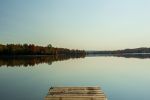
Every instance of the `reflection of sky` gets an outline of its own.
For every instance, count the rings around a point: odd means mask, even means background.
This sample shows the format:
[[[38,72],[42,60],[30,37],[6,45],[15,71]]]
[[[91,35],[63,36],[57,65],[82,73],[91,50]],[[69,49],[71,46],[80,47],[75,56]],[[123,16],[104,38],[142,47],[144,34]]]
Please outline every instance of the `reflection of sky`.
[[[8,0],[1,0],[0,3],[0,43],[33,43],[41,45],[46,45],[50,43],[55,46],[65,47],[69,48],[90,49],[118,49],[138,47],[149,46],[150,41],[149,37],[150,37],[149,31],[150,21],[150,5],[149,7],[150,1],[148,0],[123,0],[125,1],[119,0],[43,0],[12,0],[14,1]],[[42,41],[38,40],[42,39]]]
[[[0,86],[1,90],[0,91],[0,99],[2,98],[6,98],[8,99],[9,97],[17,99],[26,100],[34,100],[32,99],[41,100],[46,95],[50,86],[100,86],[104,91],[110,100],[148,100],[150,99],[149,95],[150,91],[149,86],[150,82],[149,73],[150,68],[149,66],[150,64],[149,59],[124,58],[117,57],[88,57],[84,59],[66,60],[68,61],[55,62],[51,65],[45,64],[40,64],[36,66],[32,67],[12,67],[14,68],[8,67],[1,67],[0,70],[0,81],[1,79]]]

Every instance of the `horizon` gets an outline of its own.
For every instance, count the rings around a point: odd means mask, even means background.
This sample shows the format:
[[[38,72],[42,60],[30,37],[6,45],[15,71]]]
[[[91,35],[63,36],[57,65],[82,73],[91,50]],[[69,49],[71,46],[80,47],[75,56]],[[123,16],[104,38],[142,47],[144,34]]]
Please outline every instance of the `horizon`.
[[[25,44],[23,43],[32,44],[45,46],[51,44],[55,47],[74,49],[87,50],[118,50],[122,49],[131,48],[150,47],[150,32],[149,28],[150,24],[150,12],[149,14],[150,7],[149,5],[150,1],[146,0],[139,1],[133,0],[119,1],[121,0],[62,0],[44,0],[46,1],[38,0],[26,0],[22,1],[18,0],[9,1],[5,0],[5,1],[0,0],[0,32],[0,43],[3,44]]]
[[[38,45],[34,44],[29,44],[25,43],[21,44],[17,43],[19,44],[12,44],[15,45],[24,45],[24,44],[38,46],[47,47],[49,45],[50,45],[55,48],[63,48],[73,50],[73,49],[76,50],[83,50],[85,49],[72,48],[58,47],[51,45],[53,44],[44,45],[46,46],[41,45],[36,44]],[[150,47],[137,47],[133,48],[127,48],[117,49],[111,50],[113,49],[109,50],[85,50],[86,52],[91,51],[113,51],[122,50],[131,49],[135,49],[146,48],[150,48]],[[0,44],[1,45],[11,45],[12,43],[8,44]]]

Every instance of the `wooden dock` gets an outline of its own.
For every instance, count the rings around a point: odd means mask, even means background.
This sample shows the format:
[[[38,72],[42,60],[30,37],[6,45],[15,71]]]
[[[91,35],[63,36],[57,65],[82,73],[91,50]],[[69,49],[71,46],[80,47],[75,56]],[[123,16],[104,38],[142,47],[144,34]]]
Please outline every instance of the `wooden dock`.
[[[106,96],[105,95],[100,88],[101,87],[51,87],[48,92],[47,97],[46,95],[45,100],[107,100]]]

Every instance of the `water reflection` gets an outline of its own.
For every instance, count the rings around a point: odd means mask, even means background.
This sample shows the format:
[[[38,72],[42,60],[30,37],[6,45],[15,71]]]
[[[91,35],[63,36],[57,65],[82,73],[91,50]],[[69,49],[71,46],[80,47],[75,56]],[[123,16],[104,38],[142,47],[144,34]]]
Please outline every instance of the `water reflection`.
[[[143,59],[150,58],[150,54],[140,53],[142,54],[138,53],[133,53],[131,54],[127,54],[115,55],[113,55],[119,57],[132,58],[136,58]]]
[[[10,67],[19,66],[17,67],[22,66],[26,67],[29,66],[35,66],[37,64],[46,63],[50,65],[52,64],[52,62],[56,61],[60,61],[67,60],[73,58],[71,59],[79,58],[83,58],[86,56],[84,55],[53,55],[49,56],[1,56],[0,59],[0,67],[6,65],[8,67],[12,66]]]
[[[114,57],[118,57],[131,58],[145,59],[148,58],[149,59],[150,58],[150,54],[148,53],[128,53],[124,54],[89,54],[85,57],[95,57],[96,56],[101,57],[99,56],[104,57],[104,56],[107,57],[105,56],[112,57],[110,56]]]
[[[100,57],[106,56],[110,57],[111,56],[119,57],[132,58],[139,58],[141,59],[150,58],[150,54],[138,54],[134,53],[136,54],[132,53],[134,54],[117,54],[113,55],[109,54],[96,54],[80,55],[58,55],[44,56],[46,55],[42,56],[41,55],[39,56],[1,56],[0,59],[0,67],[6,65],[4,66],[10,67],[19,66],[17,67],[22,66],[26,67],[29,66],[34,66],[38,64],[45,63],[49,64],[50,65],[55,61],[60,61],[67,60],[73,58],[71,59],[80,58],[89,57],[102,56]]]

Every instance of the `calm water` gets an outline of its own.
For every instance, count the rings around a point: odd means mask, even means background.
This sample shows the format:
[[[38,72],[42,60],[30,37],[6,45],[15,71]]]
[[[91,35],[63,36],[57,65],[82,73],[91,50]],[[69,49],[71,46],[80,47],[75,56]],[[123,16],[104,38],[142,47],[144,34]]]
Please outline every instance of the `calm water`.
[[[32,64],[32,66],[24,67],[24,65],[21,65],[12,67],[12,65],[6,66],[6,64],[1,65],[0,70],[0,100],[43,100],[46,95],[47,95],[48,89],[52,86],[100,86],[107,96],[109,100],[150,100],[150,59],[127,58],[119,57],[109,57],[97,56],[95,57],[88,57],[76,59],[72,59],[61,61],[53,62],[49,64],[45,63]]]

